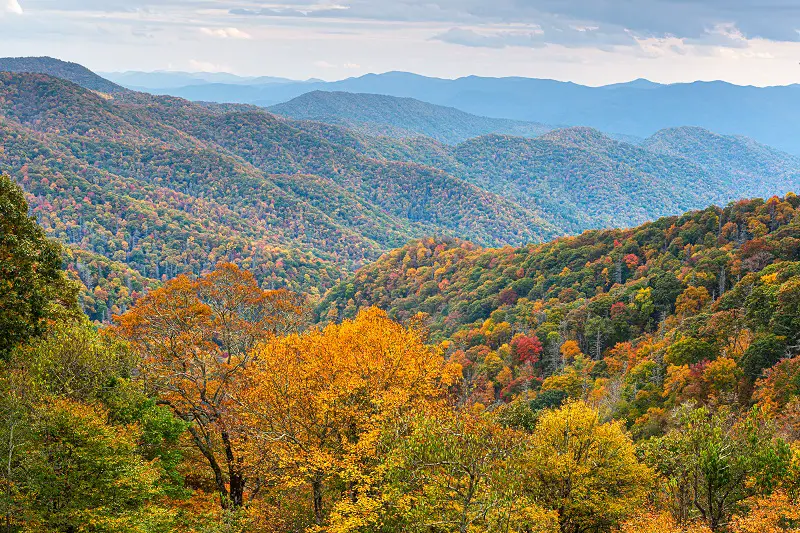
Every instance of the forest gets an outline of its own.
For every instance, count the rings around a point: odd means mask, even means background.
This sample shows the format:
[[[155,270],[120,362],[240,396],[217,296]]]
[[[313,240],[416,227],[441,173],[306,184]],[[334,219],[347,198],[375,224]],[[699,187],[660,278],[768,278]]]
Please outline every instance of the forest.
[[[485,247],[520,246],[594,228],[634,226],[652,219],[742,198],[782,195],[800,185],[800,159],[743,138],[719,135],[695,127],[664,130],[635,146],[587,128],[565,128],[531,139],[489,134],[451,146],[425,136],[390,137],[386,122],[414,120],[429,124],[445,120],[445,130],[464,126],[469,135],[486,132],[486,120],[438,107],[365,95],[339,96],[330,124],[291,119],[248,105],[196,103],[124,89],[78,65],[45,58],[1,61],[0,96],[0,167],[22,186],[36,218],[48,235],[66,246],[68,276],[80,284],[79,306],[92,320],[108,323],[147,291],[180,274],[198,276],[222,260],[253,272],[261,288],[310,292],[316,298],[380,256],[413,240],[431,236],[463,239]],[[373,130],[345,129],[339,119],[364,114],[363,109],[377,109]],[[322,98],[316,92],[300,102]]]
[[[745,201],[665,219],[627,230],[604,230],[521,248],[486,249],[456,240],[423,239],[388,254],[333,289],[321,304],[302,292],[262,287],[252,273],[224,260],[197,275],[177,275],[143,293],[106,326],[89,320],[78,304],[79,287],[63,268],[64,251],[30,215],[24,192],[9,176],[0,179],[0,412],[0,509],[3,532],[301,532],[754,533],[800,531],[800,232],[800,201],[795,195]]]

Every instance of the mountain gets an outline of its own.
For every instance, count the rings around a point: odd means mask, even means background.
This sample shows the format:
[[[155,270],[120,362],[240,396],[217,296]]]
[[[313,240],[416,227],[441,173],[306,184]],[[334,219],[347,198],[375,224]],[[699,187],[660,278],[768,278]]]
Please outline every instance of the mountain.
[[[170,94],[194,100],[246,103],[269,106],[288,101],[305,93],[321,90],[379,94],[415,99],[481,116],[542,123],[592,127],[598,130],[642,138],[648,137],[665,128],[696,126],[727,135],[741,135],[800,156],[800,85],[769,87],[739,86],[723,82],[699,82],[662,85],[640,80],[603,87],[588,87],[569,82],[527,78],[490,78],[471,76],[452,80],[432,78],[401,72],[390,72],[383,74],[372,74],[334,82],[298,83],[256,87],[227,84],[211,84],[175,89]]]
[[[595,228],[633,225],[714,203],[724,204],[739,196],[783,193],[798,186],[797,159],[745,139],[720,136],[694,128],[663,132],[635,147],[588,128],[562,128],[533,139],[492,134],[451,146],[424,136],[409,138],[376,137],[331,124],[279,117],[253,105],[193,103],[184,100],[129,91],[102,94],[49,75],[0,73],[0,130],[3,136],[0,170],[9,172],[28,192],[33,212],[49,233],[69,245],[71,270],[92,292],[84,292],[84,307],[98,320],[125,307],[148,286],[182,272],[200,273],[226,258],[252,269],[266,286],[285,286],[321,293],[351,271],[410,240],[430,236],[465,239],[481,246],[520,245]],[[419,104],[401,101],[407,111]],[[393,112],[419,124],[421,119]],[[96,87],[91,76],[80,81]]]
[[[514,135],[524,137],[536,137],[554,128],[545,125],[502,119],[494,119],[468,114],[453,108],[434,105],[410,98],[400,98],[381,95],[338,92],[312,91],[282,104],[269,107],[268,110],[276,114],[299,120],[310,120],[340,125],[370,134],[403,137],[423,135],[444,143],[453,144],[491,133]]]
[[[457,166],[452,172],[477,185],[513,199],[522,205],[533,205],[550,214],[557,225],[572,234],[590,228],[636,225],[656,217],[675,213],[732,198],[721,182],[700,166],[678,157],[656,154],[639,147],[616,141],[595,130],[584,128],[571,128],[551,132],[537,139],[500,136],[486,136],[468,141],[455,148]]]
[[[691,127],[681,127],[662,130],[641,143],[643,148],[658,153],[685,158],[706,169],[721,179],[733,194],[739,196],[769,196],[775,194],[781,194],[797,189],[800,170],[800,159],[745,137],[720,135],[701,128]]]
[[[565,128],[552,131],[534,139],[497,135],[490,135],[474,138],[452,147],[421,139],[406,144],[406,151],[384,152],[391,158],[411,160],[441,169],[464,180],[546,214],[547,219],[566,233],[577,233],[591,228],[633,226],[655,218],[700,208],[713,203],[723,205],[737,198],[774,195],[800,189],[800,162],[797,158],[746,139],[719,135],[697,128],[663,131],[637,145],[622,142],[589,128]],[[670,149],[666,149],[668,139],[674,139]]]
[[[433,234],[460,236],[488,245],[541,241],[559,232],[533,211],[434,168],[414,163],[362,156],[354,149],[317,134],[258,109],[195,105],[179,99],[127,92],[114,96],[100,95],[67,81],[43,75],[1,73],[0,78],[0,129],[3,139],[0,166],[27,190],[34,215],[49,233],[77,250],[105,258],[91,260],[99,270],[120,272],[111,278],[91,273],[80,259],[70,269],[91,276],[92,297],[103,303],[91,315],[101,319],[132,294],[129,269],[150,280],[206,270],[219,260],[233,260],[252,269],[266,285],[324,290],[346,272],[415,237]],[[94,292],[93,282],[112,283]],[[350,134],[343,131],[339,137],[350,140]]]
[[[83,66],[76,63],[67,62],[48,57],[22,57],[18,58],[0,58],[0,72],[38,73],[60,78],[70,81],[87,89],[109,94],[118,94],[126,91],[126,89],[100,76]]]
[[[250,85],[262,85],[284,83],[294,83],[298,81],[285,78],[264,76],[260,77],[245,77],[224,73],[165,71],[146,72],[136,71],[126,71],[118,72],[97,73],[101,76],[113,82],[131,89],[151,91],[158,94],[171,90],[189,86],[213,83],[243,84]]]

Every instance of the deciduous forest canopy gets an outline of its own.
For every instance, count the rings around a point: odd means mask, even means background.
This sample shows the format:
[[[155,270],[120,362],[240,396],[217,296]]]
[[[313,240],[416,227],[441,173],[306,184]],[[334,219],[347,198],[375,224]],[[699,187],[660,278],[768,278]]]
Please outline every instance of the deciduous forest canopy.
[[[91,72],[57,64],[61,71],[0,73],[0,382],[0,528],[3,533],[246,533],[250,532],[589,533],[771,533],[800,531],[800,211],[795,158],[751,141],[688,127],[665,131],[635,146],[587,128],[558,129],[533,138],[490,135],[451,145],[419,136],[376,137],[366,128],[284,119],[256,107],[206,104],[144,94],[100,83]]]

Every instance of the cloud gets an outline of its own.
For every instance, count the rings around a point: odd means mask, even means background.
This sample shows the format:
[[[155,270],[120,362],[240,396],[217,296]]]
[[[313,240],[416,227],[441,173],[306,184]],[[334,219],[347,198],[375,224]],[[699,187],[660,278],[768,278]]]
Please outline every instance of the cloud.
[[[265,17],[302,17],[306,16],[308,12],[300,11],[293,9],[277,9],[265,8],[254,10],[255,9],[239,8],[229,10],[229,14],[234,15],[241,16],[256,17],[260,16]]]
[[[219,38],[228,39],[251,39],[251,35],[235,27],[219,28],[208,28],[204,27],[199,30],[206,35]]]
[[[325,69],[337,69],[356,70],[361,69],[361,65],[351,62],[346,62],[343,64],[336,64],[332,63],[322,60],[314,62],[314,66]]]
[[[583,28],[596,28],[606,38],[613,35],[622,41],[627,36],[705,40],[710,44],[715,41],[714,30],[721,25],[735,26],[745,39],[761,39],[784,42],[800,42],[800,3],[796,0],[722,0],[639,0],[635,1],[609,0],[465,0],[341,0],[341,5],[315,1],[294,0],[289,2],[290,7],[257,9],[239,8],[230,10],[230,14],[272,17],[298,16],[319,18],[405,22],[442,22],[452,24],[455,30],[480,25],[498,25],[515,24]],[[456,31],[441,37],[463,41],[472,47],[477,40],[497,48],[506,40],[528,39],[521,34],[492,37],[475,30],[467,30],[487,38]],[[547,32],[544,41],[566,44],[570,37],[577,42],[585,41],[576,30],[563,36]]]
[[[453,28],[441,34],[436,35],[431,39],[449,43],[472,47],[493,48],[498,49],[513,46],[541,48],[547,45],[541,38],[542,32],[512,32],[504,31],[500,32],[480,33],[470,29],[458,28]]]
[[[217,64],[210,62],[200,60],[190,59],[189,64],[192,71],[206,72],[210,73],[225,72],[230,72],[232,69],[224,65]]]
[[[542,48],[550,44],[557,44],[568,48],[591,47],[597,49],[610,51],[615,46],[632,46],[637,45],[637,41],[630,32],[622,31],[618,32],[605,30],[597,26],[589,26],[569,24],[552,24],[545,26],[531,26],[520,28],[504,29],[482,28],[478,30],[460,27],[452,28],[445,32],[435,35],[430,39],[470,47],[493,48],[498,49],[510,47]]]
[[[23,9],[18,0],[0,0],[0,13],[6,12],[19,15],[23,14]]]

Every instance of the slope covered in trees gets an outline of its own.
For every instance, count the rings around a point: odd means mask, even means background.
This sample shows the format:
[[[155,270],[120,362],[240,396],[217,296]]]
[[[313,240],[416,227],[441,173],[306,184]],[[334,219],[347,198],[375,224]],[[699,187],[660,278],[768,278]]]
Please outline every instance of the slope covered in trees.
[[[382,95],[339,92],[313,91],[286,102],[268,108],[272,113],[299,120],[310,120],[339,125],[369,134],[403,138],[423,135],[444,143],[457,144],[471,138],[493,133],[529,137],[536,137],[554,128],[542,124],[477,116],[452,108],[430,104],[410,98],[400,98]]]
[[[520,391],[540,389],[552,395],[602,398],[611,415],[624,419],[639,435],[657,431],[667,410],[689,399],[705,403],[723,395],[746,405],[770,376],[764,372],[779,361],[800,355],[799,291],[800,259],[800,200],[792,193],[783,198],[737,202],[723,209],[711,208],[625,230],[594,231],[542,245],[488,250],[460,241],[427,239],[392,252],[331,291],[319,309],[319,316],[332,320],[353,315],[357,309],[374,305],[387,309],[392,317],[406,321],[423,312],[434,338],[447,342],[448,350],[470,370],[464,391],[465,397],[488,403],[511,398]],[[784,394],[779,406],[790,428],[797,422],[797,412],[783,409],[794,393]]]
[[[263,290],[252,273],[223,262],[202,276],[178,276],[141,298],[110,327],[96,328],[63,297],[64,275],[49,265],[35,281],[19,275],[5,280],[12,294],[34,294],[50,310],[21,338],[0,326],[0,439],[0,525],[7,531],[113,533],[254,533],[259,531],[325,533],[504,533],[793,533],[800,530],[798,388],[798,198],[744,201],[723,212],[713,208],[633,230],[597,232],[524,251],[502,250],[506,257],[492,263],[499,251],[461,250],[490,258],[482,267],[525,279],[502,268],[518,254],[524,266],[547,272],[562,266],[561,276],[579,275],[552,300],[516,299],[503,290],[501,306],[474,330],[458,329],[446,342],[432,343],[445,330],[418,313],[404,326],[374,307],[324,327],[309,327],[307,298],[290,290]],[[28,214],[22,191],[6,177],[0,181],[0,228],[19,238],[0,241],[0,269],[58,257],[58,243],[47,240]],[[619,342],[586,354],[578,325],[602,319],[607,304],[612,325],[593,338]],[[555,273],[553,287],[530,287],[530,298],[569,284]],[[414,269],[422,274],[430,243],[420,244]],[[604,283],[598,265],[615,266],[613,284]],[[547,371],[553,345],[563,359]],[[727,276],[711,280],[717,266]],[[712,285],[725,292],[714,301]]]
[[[654,152],[686,158],[711,172],[729,186],[731,191],[741,196],[767,196],[778,193],[782,194],[797,186],[800,169],[800,158],[793,156],[758,143],[746,137],[720,135],[701,128],[691,127],[683,127],[662,130],[643,142],[642,146]],[[788,186],[788,190],[779,190]]]
[[[617,141],[587,128],[558,129],[534,140],[490,134],[452,147],[427,137],[400,139],[372,136],[328,124],[279,118],[252,106],[194,103],[128,91],[108,93],[86,90],[58,78],[24,74],[2,74],[0,111],[3,146],[0,163],[27,190],[36,216],[50,234],[69,244],[72,276],[85,284],[80,301],[93,319],[104,320],[128,307],[148,287],[184,271],[199,274],[224,258],[251,269],[265,286],[309,289],[321,294],[348,272],[409,241],[426,236],[458,237],[486,246],[519,245],[599,227],[627,226],[738,197],[782,194],[798,184],[796,159],[743,139],[718,136],[697,128],[663,132],[640,147]],[[19,60],[14,68],[43,70],[71,77],[91,88],[98,81],[73,64],[40,60]]]
[[[31,199],[33,211],[48,233],[75,248],[96,254],[154,280],[184,272],[200,273],[221,259],[234,260],[254,270],[267,286],[315,287],[324,291],[341,273],[413,238],[429,234],[462,235],[485,244],[518,243],[541,240],[557,232],[533,212],[431,167],[364,157],[352,149],[257,110],[194,105],[184,101],[132,93],[109,98],[56,78],[29,74],[1,74],[0,85],[3,145],[0,163],[26,189]],[[118,295],[110,294],[96,318],[108,318]]]
[[[389,157],[412,160],[442,169],[483,188],[511,199],[522,205],[533,206],[565,233],[576,233],[591,228],[630,226],[663,216],[701,208],[713,203],[721,205],[738,198],[783,194],[800,188],[800,162],[797,158],[746,139],[718,135],[695,127],[660,132],[640,146],[619,141],[590,128],[567,128],[554,130],[534,139],[496,135],[489,135],[469,140],[451,148],[425,139],[414,139],[398,150],[397,143],[379,145]]]

